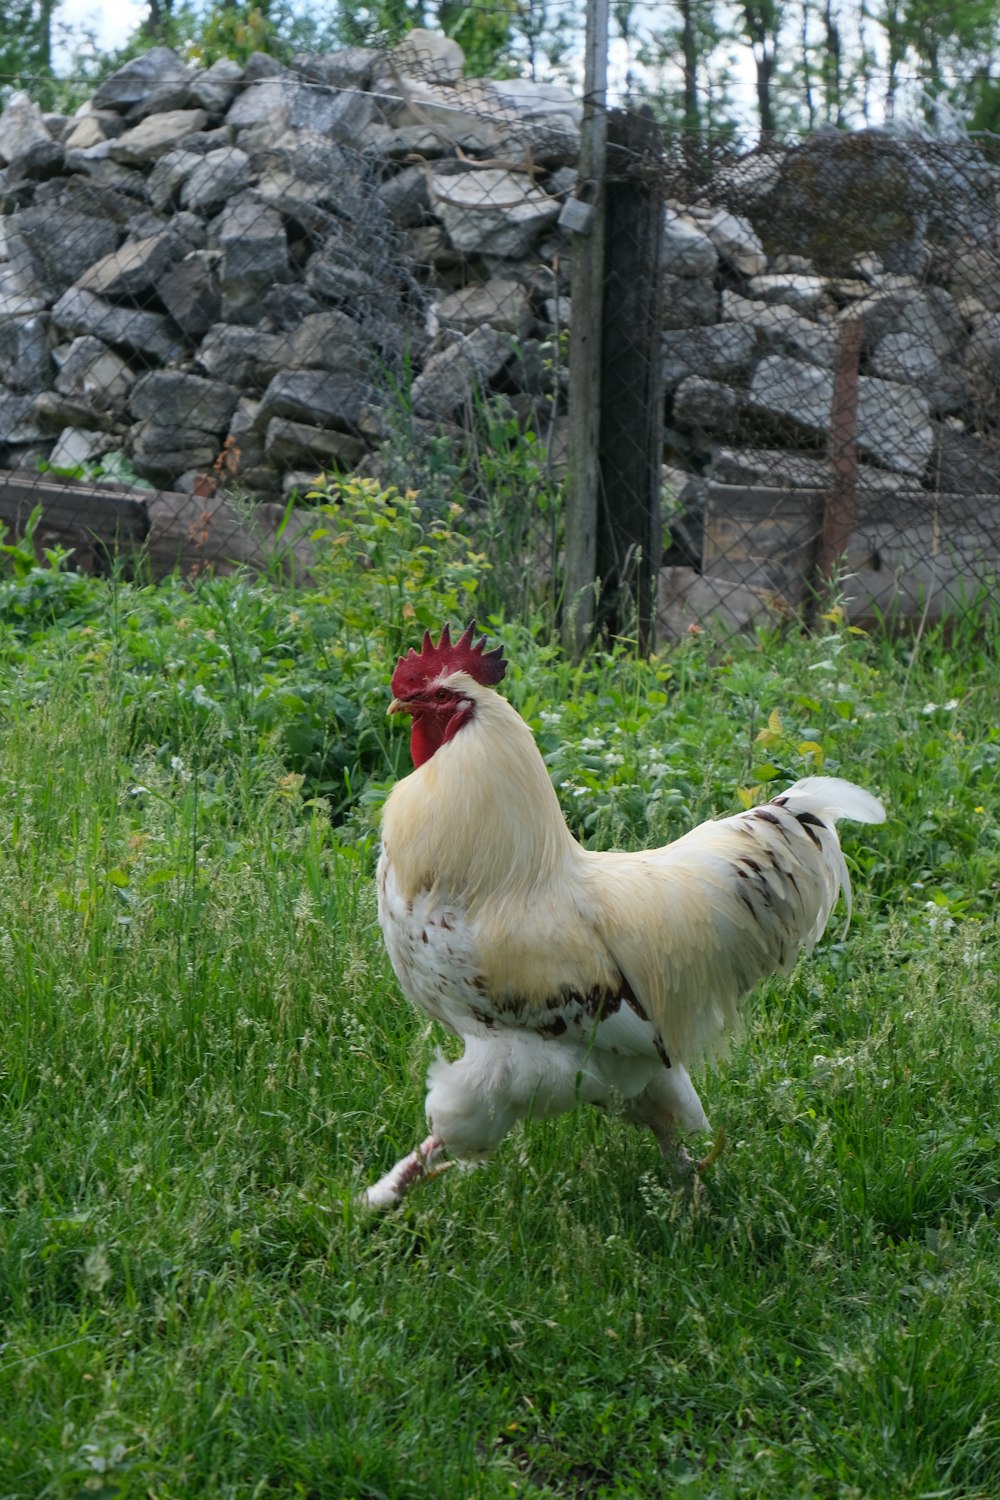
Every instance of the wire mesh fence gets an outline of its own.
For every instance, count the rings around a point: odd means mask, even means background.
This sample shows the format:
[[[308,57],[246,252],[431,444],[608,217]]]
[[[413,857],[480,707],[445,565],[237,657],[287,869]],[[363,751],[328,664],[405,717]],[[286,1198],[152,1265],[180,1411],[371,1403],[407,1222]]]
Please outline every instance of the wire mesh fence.
[[[352,48],[283,65],[263,55],[198,71],[160,47],[124,65],[70,118],[45,115],[18,93],[0,116],[0,517],[16,525],[40,499],[45,527],[99,567],[111,540],[108,482],[136,476],[153,490],[124,492],[116,536],[146,548],[158,566],[266,564],[293,496],[303,505],[319,471],[359,474],[420,491],[429,505],[461,498],[475,514],[499,563],[536,589],[556,588],[555,493],[565,474],[571,262],[600,188],[577,177],[580,106],[566,90],[525,81],[467,80],[456,43],[417,31],[391,53]],[[855,617],[963,609],[995,585],[1000,546],[1000,248],[995,141],[928,141],[871,131],[716,149],[671,137],[651,146],[647,130],[611,162],[616,182],[637,182],[658,216],[655,238],[620,215],[606,247],[606,409],[593,412],[606,437],[605,525],[628,506],[643,510],[640,557],[653,576],[658,634],[671,638],[692,626],[730,631],[804,610],[834,590]]]

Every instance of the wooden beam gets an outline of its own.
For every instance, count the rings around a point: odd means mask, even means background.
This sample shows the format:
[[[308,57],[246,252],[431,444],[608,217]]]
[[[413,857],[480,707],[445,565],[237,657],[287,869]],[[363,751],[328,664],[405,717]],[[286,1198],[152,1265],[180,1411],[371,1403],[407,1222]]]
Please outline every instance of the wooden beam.
[[[573,236],[567,439],[568,476],[565,521],[564,589],[562,631],[563,647],[575,660],[582,656],[591,639],[596,605],[596,549],[599,486],[598,442],[599,434],[601,337],[604,261],[607,60],[609,0],[587,0],[583,111],[578,169],[580,184],[586,184],[595,210],[588,232]]]

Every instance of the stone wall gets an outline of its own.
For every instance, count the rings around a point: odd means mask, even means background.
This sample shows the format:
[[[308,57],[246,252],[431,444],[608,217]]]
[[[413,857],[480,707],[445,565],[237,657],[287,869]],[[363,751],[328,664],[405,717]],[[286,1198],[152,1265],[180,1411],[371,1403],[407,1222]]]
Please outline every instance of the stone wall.
[[[352,48],[283,65],[263,55],[198,71],[159,47],[119,68],[72,118],[45,116],[22,94],[0,115],[0,465],[24,472],[89,465],[118,450],[156,487],[205,493],[206,475],[276,501],[328,466],[373,468],[387,440],[416,456],[424,437],[459,428],[475,392],[498,390],[559,456],[566,383],[558,334],[573,322],[568,293],[573,237],[558,221],[577,188],[578,102],[564,89],[522,81],[468,80],[455,42],[417,31],[391,54]],[[970,142],[947,148],[865,131],[745,154],[694,175],[668,152],[664,185],[664,435],[673,563],[702,568],[705,485],[823,486],[835,360],[845,319],[863,326],[857,421],[862,483],[885,493],[1000,492],[995,436],[1000,385],[1000,265],[995,172]]]

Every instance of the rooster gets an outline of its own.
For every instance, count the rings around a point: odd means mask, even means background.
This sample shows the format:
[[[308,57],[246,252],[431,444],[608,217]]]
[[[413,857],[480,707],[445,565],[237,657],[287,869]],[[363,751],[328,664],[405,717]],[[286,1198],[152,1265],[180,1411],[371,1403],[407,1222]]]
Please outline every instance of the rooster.
[[[484,1162],[520,1118],[556,1116],[583,1102],[622,1111],[629,1120],[651,1130],[664,1156],[679,1175],[694,1168],[680,1136],[710,1128],[688,1070],[722,1053],[738,1022],[738,1001],[763,977],[787,970],[820,939],[841,890],[850,906],[849,875],[834,828],[838,818],[877,824],[885,818],[880,801],[844,779],[808,776],[763,805],[699,826],[664,848],[636,853],[587,851],[570,834],[539,750],[525,721],[495,689],[506,671],[501,647],[489,650],[470,625],[453,644],[446,625],[436,646],[429,634],[395,666],[389,713],[410,715],[413,772],[397,783],[385,803],[377,880],[380,923],[393,969],[406,998],[463,1040],[464,1055],[450,1063],[439,1054],[429,1068],[426,1108],[429,1136],[365,1192],[366,1202],[379,1208],[397,1204],[412,1186],[453,1164]]]

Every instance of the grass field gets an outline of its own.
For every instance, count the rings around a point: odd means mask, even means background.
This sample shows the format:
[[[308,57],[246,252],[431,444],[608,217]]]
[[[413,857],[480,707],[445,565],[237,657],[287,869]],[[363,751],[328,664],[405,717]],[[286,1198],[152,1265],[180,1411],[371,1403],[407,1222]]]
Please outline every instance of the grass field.
[[[1000,879],[1000,677],[992,629],[907,642],[857,637],[831,619],[821,635],[715,650],[698,639],[647,664],[622,651],[577,670],[512,626],[510,695],[534,725],[574,825],[593,842],[657,843],[817,766],[858,779],[887,800],[887,825],[843,831],[855,885],[855,912],[789,980],[764,986],[749,1003],[747,1036],[701,1093],[729,1148],[697,1191],[674,1191],[648,1138],[588,1112],[515,1132],[487,1170],[445,1176],[381,1219],[356,1210],[353,1195],[420,1139],[424,1070],[440,1037],[399,998],[376,929],[372,880],[378,805],[406,752],[384,721],[391,661],[378,630],[350,621],[324,633],[330,599],[212,581],[189,593],[47,580],[22,562],[3,599],[0,1076],[0,1497],[203,1497],[428,1500],[570,1497],[995,1500],[1000,1493],[1000,1076],[997,896]]]

